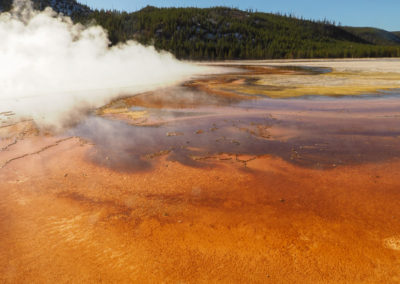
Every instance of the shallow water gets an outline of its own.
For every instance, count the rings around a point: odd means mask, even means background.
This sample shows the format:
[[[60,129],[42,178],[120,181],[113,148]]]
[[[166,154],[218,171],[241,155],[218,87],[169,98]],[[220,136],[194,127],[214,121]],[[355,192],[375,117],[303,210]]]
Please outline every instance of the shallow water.
[[[67,132],[67,135],[81,136],[97,145],[89,157],[91,161],[116,170],[144,170],[151,167],[151,160],[145,157],[162,151],[169,154],[169,159],[193,166],[202,166],[202,160],[217,154],[273,155],[302,166],[317,168],[329,168],[345,164],[354,164],[383,161],[400,156],[400,105],[399,94],[393,91],[386,95],[381,93],[355,96],[310,96],[280,99],[253,97],[251,99],[218,97],[214,94],[197,91],[189,87],[180,87],[140,95],[139,105],[129,105],[129,111],[147,111],[146,119],[150,123],[136,124],[132,121],[113,116],[103,117],[92,115],[75,127]]]

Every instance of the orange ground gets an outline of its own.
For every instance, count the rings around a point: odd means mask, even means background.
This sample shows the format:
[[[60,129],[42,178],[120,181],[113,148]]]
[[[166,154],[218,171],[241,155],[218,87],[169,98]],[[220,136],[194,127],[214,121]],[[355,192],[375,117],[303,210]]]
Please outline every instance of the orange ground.
[[[113,102],[61,137],[41,132],[28,121],[13,124],[6,120],[0,127],[0,283],[302,283],[400,283],[400,147],[399,100],[395,96],[340,100],[324,99],[268,100],[264,98],[243,96],[224,90],[220,92],[206,88],[212,77],[178,87]],[[246,67],[255,74],[291,74],[297,70],[274,70]],[[233,75],[225,84],[245,84]],[[216,82],[226,77],[215,77]]]
[[[239,157],[225,155],[211,161],[208,166],[201,168],[188,167],[176,162],[167,162],[165,157],[154,158],[155,167],[147,172],[119,173],[86,162],[85,154],[92,146],[74,138],[56,143],[52,138],[47,141],[27,139],[13,147],[16,158],[21,152],[38,153],[14,160],[0,170],[0,253],[0,282],[12,283],[131,282],[239,282],[270,283],[293,282],[304,283],[327,282],[374,282],[387,283],[400,282],[400,259],[399,160],[356,166],[345,166],[330,170],[315,170],[297,167],[274,157]]]

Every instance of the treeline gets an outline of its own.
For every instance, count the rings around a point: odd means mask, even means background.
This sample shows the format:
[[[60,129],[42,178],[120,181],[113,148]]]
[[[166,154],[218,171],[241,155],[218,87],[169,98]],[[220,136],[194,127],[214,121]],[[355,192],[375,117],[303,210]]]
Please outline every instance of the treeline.
[[[400,44],[384,45],[385,41],[373,40],[370,35],[366,36],[364,31],[338,26],[333,22],[300,19],[290,15],[284,15],[256,12],[249,10],[245,11],[223,7],[218,7],[202,9],[198,8],[157,8],[149,6],[139,11],[131,13],[117,11],[91,10],[86,6],[78,3],[74,0],[34,0],[36,7],[43,9],[49,2],[55,10],[69,15],[76,21],[85,24],[97,23],[108,30],[110,40],[113,45],[133,39],[145,45],[153,45],[160,50],[166,50],[174,54],[177,58],[199,60],[254,59],[305,58],[340,58],[363,57],[400,57]],[[11,0],[0,0],[0,6],[7,7]],[[376,35],[383,34],[375,32]]]
[[[108,30],[112,44],[116,44],[130,39],[134,39],[144,44],[153,44],[157,49],[169,51],[179,58],[201,60],[246,59],[310,58],[340,58],[363,57],[395,57],[400,56],[400,46],[393,46],[377,45],[367,41],[341,27],[327,21],[315,21],[300,19],[294,17],[248,11],[219,7],[203,9],[195,8],[157,8],[148,6],[142,10],[132,13],[113,11],[94,11],[89,15],[90,20],[94,20]],[[89,19],[79,19],[84,22]]]

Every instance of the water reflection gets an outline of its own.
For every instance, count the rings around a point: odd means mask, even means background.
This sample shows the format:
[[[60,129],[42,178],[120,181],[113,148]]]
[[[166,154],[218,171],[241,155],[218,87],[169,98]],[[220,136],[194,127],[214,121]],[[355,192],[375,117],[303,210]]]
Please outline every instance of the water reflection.
[[[362,97],[325,99],[320,97],[297,99],[257,99],[226,103],[221,106],[221,101],[215,100],[206,105],[199,104],[194,109],[190,103],[186,108],[182,102],[179,107],[168,105],[169,98],[165,98],[163,108],[148,108],[141,106],[129,106],[132,111],[148,111],[150,116],[157,117],[158,124],[150,125],[135,125],[125,120],[120,120],[110,117],[91,116],[73,129],[69,130],[68,134],[80,136],[93,142],[95,146],[89,157],[95,163],[120,171],[128,171],[145,170],[151,168],[153,156],[168,155],[168,159],[193,166],[203,166],[205,158],[222,153],[254,155],[270,154],[278,156],[286,160],[303,166],[319,168],[334,167],[341,164],[353,163],[374,162],[400,156],[399,138],[400,132],[400,103],[394,96],[367,98]],[[185,95],[180,90],[180,96]]]

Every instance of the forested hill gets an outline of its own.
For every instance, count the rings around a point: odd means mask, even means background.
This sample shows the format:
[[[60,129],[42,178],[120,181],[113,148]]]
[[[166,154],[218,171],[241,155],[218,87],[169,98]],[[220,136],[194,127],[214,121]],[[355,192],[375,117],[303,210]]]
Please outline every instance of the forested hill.
[[[344,29],[363,39],[368,42],[375,44],[386,45],[400,45],[400,34],[399,34],[395,32],[389,32],[385,30],[375,28],[367,27],[345,27]]]
[[[80,17],[81,18],[89,17],[92,12],[92,10],[87,6],[79,3],[75,0],[33,0],[33,5],[35,9],[42,10],[47,7],[52,7],[56,11],[65,15],[70,16],[74,18]],[[0,0],[0,10],[5,11],[10,10],[12,6],[13,0]]]
[[[206,9],[190,8],[161,8],[147,7],[135,13],[111,13],[103,11],[94,11],[91,17],[108,29],[113,42],[134,38],[143,43],[154,44],[157,48],[172,51],[178,58],[201,59],[240,59],[332,57],[365,57],[388,56],[400,56],[400,45],[393,46],[379,45],[332,23],[311,21],[273,14],[253,12],[220,7]]]
[[[241,59],[292,58],[355,57],[385,57],[400,56],[400,39],[398,34],[376,29],[364,29],[338,26],[327,21],[311,21],[288,16],[218,7],[204,9],[196,8],[157,8],[149,6],[139,11],[131,13],[114,11],[90,10],[87,6],[79,4],[74,0],[35,0],[36,7],[42,8],[47,5],[51,5],[56,10],[71,16],[74,20],[84,23],[89,23],[94,20],[108,30],[112,44],[134,39],[144,44],[151,44],[160,49],[170,51],[179,58],[200,60]],[[7,9],[8,6],[1,4],[11,0],[0,0],[0,8]]]

